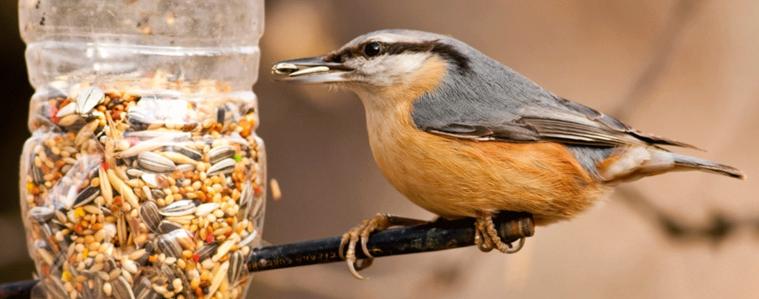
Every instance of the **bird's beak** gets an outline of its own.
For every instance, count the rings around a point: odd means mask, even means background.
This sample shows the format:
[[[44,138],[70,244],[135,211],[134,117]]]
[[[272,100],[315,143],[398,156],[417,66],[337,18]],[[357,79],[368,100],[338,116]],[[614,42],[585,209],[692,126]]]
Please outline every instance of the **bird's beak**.
[[[341,63],[331,62],[326,62],[323,56],[302,58],[278,62],[272,68],[272,73],[277,76],[277,80],[302,83],[331,83],[346,82],[350,81],[349,75],[352,73],[353,69],[348,67]]]

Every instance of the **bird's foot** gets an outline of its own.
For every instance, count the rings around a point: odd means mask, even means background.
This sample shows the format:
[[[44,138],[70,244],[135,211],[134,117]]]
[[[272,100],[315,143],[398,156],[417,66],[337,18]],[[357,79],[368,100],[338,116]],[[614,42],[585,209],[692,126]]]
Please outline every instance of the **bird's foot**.
[[[363,220],[361,224],[352,228],[342,236],[339,252],[339,256],[346,261],[349,269],[353,276],[359,279],[365,278],[357,272],[368,267],[372,264],[374,258],[367,246],[370,234],[374,232],[383,230],[395,226],[415,225],[429,223],[426,221],[394,216],[382,213],[379,213],[370,219]],[[356,245],[360,242],[362,251],[367,258],[359,260],[356,255]]]
[[[475,223],[475,244],[482,252],[488,252],[495,248],[496,249],[504,253],[510,254],[518,252],[524,245],[525,241],[525,237],[520,238],[515,245],[503,242],[500,237],[493,221],[493,215],[489,213],[483,214],[477,217]]]

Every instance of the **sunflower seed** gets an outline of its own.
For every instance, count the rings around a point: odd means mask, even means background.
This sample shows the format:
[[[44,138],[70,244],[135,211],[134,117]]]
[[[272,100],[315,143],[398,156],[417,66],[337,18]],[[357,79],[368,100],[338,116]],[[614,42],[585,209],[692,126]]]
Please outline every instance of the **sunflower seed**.
[[[97,187],[88,186],[78,194],[74,202],[73,206],[74,208],[82,206],[87,204],[93,201],[96,197],[100,195],[100,189],[101,188]]]
[[[222,160],[215,164],[214,164],[208,169],[207,174],[208,176],[219,174],[227,174],[232,172],[236,163],[236,161],[232,159],[227,158],[227,159]]]
[[[43,286],[49,298],[67,298],[69,297],[66,291],[63,283],[60,279],[60,276],[50,275],[48,279],[44,279],[44,283],[39,284]]]
[[[31,166],[32,174],[32,178],[35,184],[36,184],[40,185],[45,183],[44,176],[41,169],[35,165],[33,163]]]
[[[218,107],[217,110],[217,120],[216,118],[217,123],[224,123],[226,117],[226,111],[224,107]]]
[[[105,95],[103,91],[96,87],[91,87],[84,90],[77,96],[76,100],[77,108],[77,112],[81,114],[86,114],[90,112],[93,108],[102,102],[105,97]]]
[[[202,154],[199,152],[185,146],[179,145],[172,145],[164,147],[166,151],[179,153],[190,158],[191,159],[195,161],[200,161],[202,158]]]
[[[179,243],[174,239],[169,236],[165,235],[158,238],[156,244],[159,251],[170,257],[177,257],[181,255],[182,249]]]
[[[219,146],[215,147],[208,152],[209,161],[211,164],[215,164],[220,161],[227,158],[234,156],[235,152],[233,148],[229,146],[223,145],[224,146]]]
[[[191,214],[195,212],[196,206],[194,202],[190,200],[179,200],[161,209],[159,213],[164,216],[171,217],[183,216]]]
[[[195,251],[195,244],[192,235],[187,231],[183,229],[176,229],[163,236],[170,238],[174,240],[183,248],[191,251]]]
[[[182,225],[170,221],[164,220],[163,219],[158,226],[159,231],[163,234],[167,234],[175,230],[183,228],[182,227]]]
[[[173,161],[159,154],[152,152],[143,152],[138,155],[138,162],[144,169],[160,173],[173,171],[177,168]]]
[[[70,103],[65,106],[61,107],[57,112],[55,116],[59,118],[61,118],[72,114],[76,112],[76,107],[75,103]]]
[[[253,208],[253,196],[252,187],[250,183],[245,183],[241,192],[240,199],[239,198],[240,205],[240,209],[237,216],[241,219],[248,219],[251,212]]]
[[[245,270],[245,261],[243,256],[241,252],[237,251],[230,255],[229,262],[230,263],[228,273],[228,278],[230,285],[235,285],[237,281],[241,278]]]
[[[111,282],[113,295],[117,299],[135,299],[134,293],[133,293],[131,288],[127,280],[123,276],[119,276],[119,277]]]
[[[195,215],[199,217],[205,217],[219,207],[219,203],[205,203],[198,206],[195,212]]]
[[[219,245],[216,243],[210,243],[212,244],[207,244],[202,246],[196,253],[199,257],[199,260],[202,261],[206,259],[211,257],[216,251]]]
[[[128,122],[133,126],[139,128],[143,128],[148,125],[155,123],[154,119],[141,110],[135,109],[130,109],[127,114]]]
[[[53,217],[55,212],[52,208],[45,206],[40,206],[32,208],[28,211],[28,216],[38,223],[44,223],[48,221]]]
[[[277,75],[286,75],[294,72],[298,70],[299,68],[297,65],[289,63],[278,63],[272,67],[272,72]]]
[[[135,299],[141,299],[158,298],[157,296],[158,294],[153,291],[151,287],[152,283],[150,281],[147,277],[142,277],[139,282],[135,285],[134,289]]]
[[[89,278],[84,282],[84,286],[82,289],[82,298],[87,299],[98,299],[102,298],[102,286],[103,284],[100,278],[94,273],[85,273],[85,276]]]
[[[256,238],[258,234],[258,232],[259,231],[255,230],[254,231],[250,233],[237,244],[238,249],[239,247],[250,246]]]
[[[161,217],[157,206],[154,202],[150,201],[145,201],[140,208],[140,217],[142,220],[151,231],[155,233],[159,233],[160,231],[159,227],[161,222]]]

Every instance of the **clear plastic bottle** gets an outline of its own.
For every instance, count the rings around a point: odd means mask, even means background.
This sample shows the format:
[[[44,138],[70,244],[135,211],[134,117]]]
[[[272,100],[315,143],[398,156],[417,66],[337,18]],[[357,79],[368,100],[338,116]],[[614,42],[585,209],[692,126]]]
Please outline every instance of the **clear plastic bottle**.
[[[244,298],[249,279],[244,262],[252,249],[259,244],[263,221],[265,185],[265,155],[262,141],[254,134],[258,123],[257,99],[251,88],[257,77],[259,54],[258,42],[263,29],[263,0],[19,0],[20,29],[27,46],[26,58],[31,82],[36,91],[30,103],[29,126],[32,135],[26,143],[21,159],[21,204],[29,251],[41,281],[34,294],[50,298],[152,298],[169,297]]]

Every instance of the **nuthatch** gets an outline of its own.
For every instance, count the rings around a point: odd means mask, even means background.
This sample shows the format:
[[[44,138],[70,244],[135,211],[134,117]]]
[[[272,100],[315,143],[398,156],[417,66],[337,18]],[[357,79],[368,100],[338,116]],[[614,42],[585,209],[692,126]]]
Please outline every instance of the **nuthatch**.
[[[492,216],[501,211],[528,212],[539,225],[571,218],[589,207],[615,184],[665,172],[681,170],[700,170],[743,179],[743,174],[733,167],[668,151],[663,146],[693,147],[684,143],[640,132],[612,117],[585,106],[554,95],[510,68],[501,64],[459,40],[438,34],[407,30],[382,30],[359,36],[332,53],[323,56],[279,62],[272,71],[287,82],[322,83],[350,89],[359,96],[365,108],[370,143],[373,156],[384,175],[394,187],[416,204],[444,218],[475,217],[475,243],[484,252],[494,248],[509,253],[518,250],[523,242],[516,248],[501,241],[494,228]],[[352,273],[358,277],[355,267],[365,266],[372,259],[356,264],[355,245],[360,241],[366,255],[372,257],[365,246],[370,232],[408,221],[402,218],[379,215],[364,222],[343,236],[343,245],[347,245],[346,260]]]

